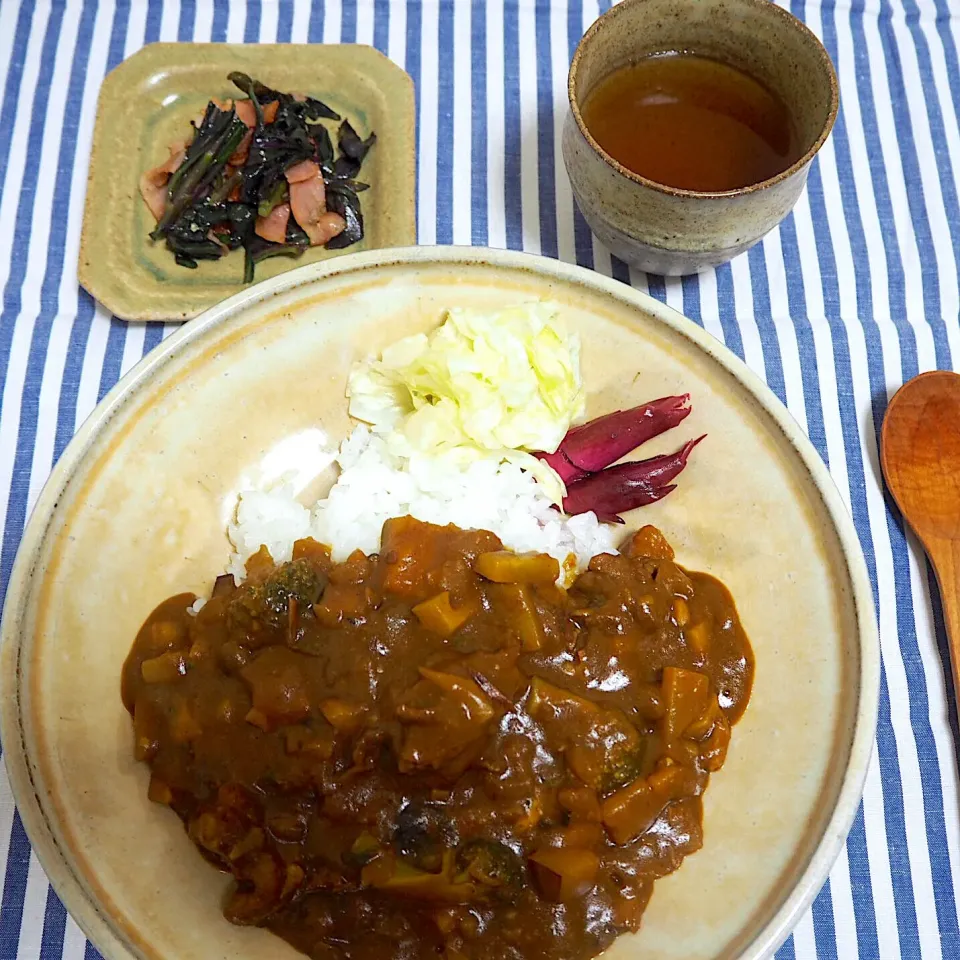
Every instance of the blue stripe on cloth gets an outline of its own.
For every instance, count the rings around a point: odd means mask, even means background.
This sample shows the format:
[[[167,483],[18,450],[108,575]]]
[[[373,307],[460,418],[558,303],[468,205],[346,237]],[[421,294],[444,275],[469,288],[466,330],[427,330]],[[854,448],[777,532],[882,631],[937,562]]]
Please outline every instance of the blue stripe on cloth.
[[[840,296],[836,257],[829,229],[819,158],[816,158],[811,165],[807,188],[813,222],[826,317],[831,320],[840,317]]]
[[[84,960],[103,960],[102,956],[89,940],[85,945]],[[780,960],[779,956],[777,960]]]
[[[880,956],[873,893],[873,887],[867,850],[865,821],[862,800],[846,842],[847,857],[859,955],[867,960]]]
[[[54,462],[58,460],[75,432],[77,417],[77,403],[84,361],[85,349],[92,325],[95,309],[95,300],[81,289],[78,293],[78,305],[77,316],[72,326],[64,368],[59,401],[53,456]]]
[[[611,254],[611,276],[619,281],[629,285],[631,282],[629,266],[617,257]]]
[[[404,58],[403,66],[412,79],[414,87],[417,130],[420,131],[421,100],[420,93],[420,82],[421,60],[420,40],[422,32],[422,9],[420,0],[406,0],[406,32]],[[416,179],[419,184],[421,166],[419,160],[419,137],[416,161]]]
[[[229,16],[229,0],[213,0],[213,17],[211,31],[211,38],[212,42],[222,43],[226,41]]]
[[[794,940],[791,934],[776,952],[776,960],[796,960],[796,954]]]
[[[114,317],[111,318],[107,341],[101,371],[101,375],[97,397],[98,403],[104,397],[115,384],[119,378],[127,330],[125,322]]]
[[[486,18],[486,0],[472,0],[471,5],[471,228],[471,241],[473,245],[485,246],[489,239],[487,183],[487,96],[486,73],[487,49]]]
[[[779,342],[776,330],[773,324],[766,262],[763,245],[756,245],[748,252],[748,257],[754,305],[754,314],[760,336],[764,363],[765,378],[768,386],[785,405],[787,401],[786,388]]]
[[[310,11],[310,15],[307,38],[309,43],[321,43],[323,39],[323,34],[325,15],[325,0],[312,0]]]
[[[814,933],[818,960],[837,960],[837,951],[836,936],[833,918],[833,906],[829,878],[816,897],[812,906]]]
[[[797,340],[808,436],[823,460],[829,466],[824,417],[819,381],[819,368],[811,324],[807,314],[805,293],[798,272],[787,269],[786,281],[789,312],[792,319]],[[797,263],[799,259],[795,221],[792,213],[781,224],[780,231],[781,245],[785,254],[784,259],[786,263]]]
[[[390,5],[389,0],[374,0],[374,29],[373,44],[384,56],[388,54],[390,12]]]
[[[106,71],[108,72],[118,65],[123,58],[125,39],[128,26],[131,0],[118,0],[114,9],[114,16],[110,34],[107,56]]]
[[[576,263],[591,269],[594,265],[592,234],[581,211],[575,204],[574,215],[574,236]],[[582,0],[568,0],[568,8],[567,31],[569,60],[573,57],[577,46],[583,33],[583,7]]]
[[[62,956],[63,952],[67,913],[63,905],[55,893],[52,887],[48,887],[40,951],[41,960],[56,960]]]
[[[703,323],[701,310],[699,278],[693,275],[683,276],[681,281],[683,304],[683,311],[686,316],[702,327]]]
[[[281,2],[278,6],[277,35],[277,43],[289,43],[292,39],[293,17],[293,3],[289,2]]]
[[[260,27],[261,21],[261,5],[260,0],[248,0],[246,7],[246,14],[243,37],[244,43],[255,43],[259,42]]]
[[[162,341],[164,334],[164,323],[154,321],[145,324],[144,342],[143,351],[144,356],[148,353]],[[113,383],[109,384],[112,388]]]
[[[148,0],[144,39],[144,45],[159,41],[162,16],[163,12],[163,0]]]
[[[506,3],[504,11],[503,45],[504,95],[503,99],[504,121],[504,197],[507,248],[519,250],[523,248],[523,215],[521,146],[522,136],[519,71],[519,10],[515,3]]]
[[[196,22],[196,0],[181,0],[180,7],[180,15],[177,34],[177,40],[181,42],[188,42],[192,40],[194,35]]]
[[[744,351],[741,333],[737,324],[734,310],[735,306],[732,272],[729,264],[724,264],[716,269],[716,280],[720,322],[723,333],[725,345],[740,358],[744,359]]]
[[[341,7],[341,43],[355,43],[357,34],[357,0],[343,0]]]
[[[664,303],[666,302],[666,285],[664,277],[653,274],[647,274],[647,283],[648,293],[658,300]]]
[[[553,92],[550,23],[550,9],[546,3],[537,3],[535,11],[535,29],[538,153],[538,173],[540,232],[540,253],[555,259],[558,255],[555,169]]]
[[[454,39],[454,10],[450,0],[444,0],[439,4],[438,19],[438,58],[437,129],[438,144],[452,144],[454,135],[453,117],[454,111],[454,68],[455,62]],[[438,147],[436,165],[436,243],[449,244],[453,243],[453,213],[454,193],[453,170],[453,149]]]

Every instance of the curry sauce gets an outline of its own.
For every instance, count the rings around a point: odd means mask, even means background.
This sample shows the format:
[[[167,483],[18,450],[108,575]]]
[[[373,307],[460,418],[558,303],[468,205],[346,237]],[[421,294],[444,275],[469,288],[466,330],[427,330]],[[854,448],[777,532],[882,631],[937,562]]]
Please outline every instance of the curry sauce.
[[[679,567],[661,533],[648,526],[629,538],[618,555],[597,555],[568,591],[557,588],[558,563],[548,556],[511,554],[489,533],[434,526],[405,517],[385,523],[380,554],[333,564],[327,550],[310,540],[297,542],[291,562],[276,566],[264,549],[250,561],[244,585],[222,576],[199,614],[188,613],[194,595],[182,593],[162,603],[142,626],[123,669],[122,697],[133,718],[136,757],[150,766],[149,797],[175,811],[203,856],[236,879],[223,910],[233,923],[265,926],[316,960],[589,958],[638,925],[656,879],[676,869],[702,842],[702,793],[726,757],[731,728],[746,707],[753,675],[753,656],[729,593],[717,580]]]

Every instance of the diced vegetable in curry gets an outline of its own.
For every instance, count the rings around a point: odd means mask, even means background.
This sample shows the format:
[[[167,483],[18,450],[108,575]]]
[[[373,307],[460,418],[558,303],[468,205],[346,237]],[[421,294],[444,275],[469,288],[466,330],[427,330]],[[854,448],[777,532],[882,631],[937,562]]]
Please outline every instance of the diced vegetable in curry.
[[[123,670],[123,702],[133,716],[135,756],[150,765],[149,799],[172,808],[205,858],[235,879],[223,911],[233,923],[265,926],[316,960],[441,957],[447,960],[587,960],[639,924],[654,883],[702,845],[702,792],[725,759],[732,727],[747,705],[754,661],[730,595],[716,579],[681,569],[663,535],[647,526],[628,539],[619,555],[597,555],[568,592],[556,587],[557,563],[549,557],[511,555],[491,533],[436,527],[407,517],[386,523],[379,556],[354,555],[339,565],[314,541],[298,541],[292,562],[275,567],[264,549],[250,561],[244,585],[219,577],[211,598],[195,616],[187,612],[195,597],[184,593],[163,602],[143,625]]]

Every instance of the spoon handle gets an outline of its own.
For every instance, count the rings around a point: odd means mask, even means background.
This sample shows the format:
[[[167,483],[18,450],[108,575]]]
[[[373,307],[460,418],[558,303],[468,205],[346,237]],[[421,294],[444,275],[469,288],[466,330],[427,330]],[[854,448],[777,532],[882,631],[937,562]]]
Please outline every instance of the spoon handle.
[[[945,538],[929,538],[925,546],[934,568],[941,596],[948,642],[950,650],[955,695],[960,697],[960,540]]]

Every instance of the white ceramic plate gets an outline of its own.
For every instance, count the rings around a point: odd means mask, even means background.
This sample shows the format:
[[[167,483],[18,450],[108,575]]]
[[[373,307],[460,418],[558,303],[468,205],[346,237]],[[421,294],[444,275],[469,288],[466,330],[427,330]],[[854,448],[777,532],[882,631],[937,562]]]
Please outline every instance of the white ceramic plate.
[[[323,429],[333,445],[348,430],[343,389],[350,362],[408,332],[435,324],[446,306],[503,304],[533,297],[554,299],[581,337],[590,416],[670,393],[691,392],[695,411],[679,429],[644,448],[647,456],[707,432],[673,495],[631,517],[662,527],[685,566],[709,570],[730,586],[756,654],[755,689],[723,770],[713,777],[705,798],[705,844],[674,874],[658,882],[640,934],[619,939],[609,957],[669,960],[754,960],[770,956],[825,879],[855,814],[873,742],[878,691],[879,655],[870,587],[855,531],[828,473],[803,433],[765,386],[719,343],[676,312],[618,282],[544,258],[481,249],[411,248],[360,254],[286,273],[236,295],[175,333],[128,374],[97,408],[60,459],[28,525],[12,575],[2,625],[2,724],[4,753],[21,816],[41,861],[69,910],[109,960],[142,956],[170,960],[294,958],[294,951],[265,931],[230,926],[219,913],[225,880],[199,858],[174,814],[146,800],[147,769],[133,761],[131,726],[119,697],[119,669],[141,622],[157,602],[176,591],[205,591],[229,554],[223,525],[240,479],[283,440],[307,430]]]

